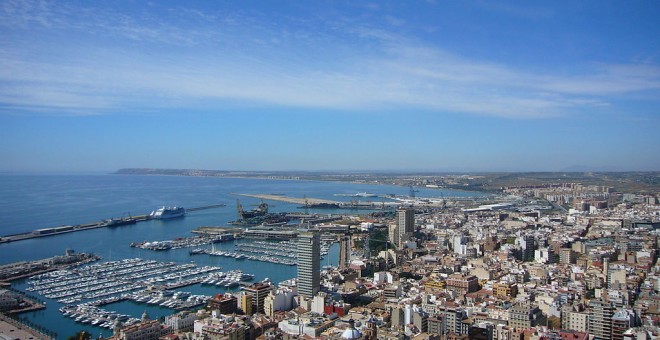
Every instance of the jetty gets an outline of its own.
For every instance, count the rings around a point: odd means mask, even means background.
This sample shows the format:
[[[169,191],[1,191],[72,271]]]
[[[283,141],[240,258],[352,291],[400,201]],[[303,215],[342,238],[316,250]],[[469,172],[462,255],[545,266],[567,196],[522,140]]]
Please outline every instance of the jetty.
[[[256,198],[264,200],[270,200],[296,204],[301,205],[297,208],[324,209],[334,209],[357,210],[377,210],[394,209],[401,203],[395,202],[385,202],[363,201],[355,200],[348,202],[306,197],[301,198],[293,197],[288,197],[282,194],[250,194],[232,193],[235,195]]]
[[[222,234],[204,234],[197,236],[176,238],[172,240],[136,242],[130,243],[130,246],[148,250],[155,250],[157,251],[195,247],[212,243],[217,243],[235,240],[234,234],[228,233]]]
[[[8,235],[4,236],[0,236],[0,244],[3,243],[13,242],[30,239],[49,236],[100,228],[113,227],[118,227],[128,225],[132,225],[144,221],[150,220],[153,218],[148,214],[140,215],[127,217],[106,219],[104,220],[76,225],[65,225],[57,227],[36,229],[30,232]],[[224,203],[186,209],[187,212],[191,212],[222,207],[226,206]]]
[[[297,204],[303,205],[308,204],[335,204],[339,205],[343,202],[337,201],[329,200],[314,198],[302,198],[288,197],[281,194],[250,194],[232,193],[235,195],[255,198],[267,200],[278,201]]]
[[[77,253],[71,250],[67,250],[64,255],[33,261],[23,261],[0,266],[0,282],[8,282],[32,276],[66,268],[72,266],[90,263],[98,260],[101,258],[95,254]]]

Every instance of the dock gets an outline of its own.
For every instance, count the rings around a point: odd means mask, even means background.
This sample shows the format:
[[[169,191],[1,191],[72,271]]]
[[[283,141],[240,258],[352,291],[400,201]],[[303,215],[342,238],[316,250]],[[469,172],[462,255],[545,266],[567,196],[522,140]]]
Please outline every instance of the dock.
[[[200,234],[212,235],[233,234],[235,237],[241,234],[245,230],[242,228],[238,228],[231,226],[200,226],[190,232]]]
[[[265,194],[248,194],[232,193],[235,195],[255,198],[267,200],[278,201],[297,204],[303,205],[308,204],[335,204],[339,205],[343,202],[337,201],[329,200],[314,198],[302,198],[288,197],[283,195]]]
[[[215,205],[204,206],[202,207],[198,207],[186,209],[187,212],[203,210],[217,208],[224,207],[227,205],[223,204],[217,204]]]
[[[288,197],[281,194],[247,194],[233,193],[233,195],[256,198],[266,200],[278,201],[282,202],[298,204],[303,208],[334,209],[357,210],[377,210],[392,209],[397,207],[400,203],[394,202],[355,201],[347,202],[315,198],[304,198]]]
[[[99,221],[75,225],[65,225],[57,227],[36,229],[30,232],[8,235],[4,236],[0,236],[0,244],[19,241],[36,238],[63,234],[68,233],[94,229],[98,228],[117,227],[135,224],[139,222],[150,220],[151,216],[147,214],[128,217],[107,219]],[[214,204],[216,205],[211,205],[186,209],[187,212],[191,212],[222,207],[227,206],[224,204]]]
[[[67,251],[64,255],[33,261],[24,261],[0,266],[0,282],[8,282],[32,276],[66,268],[71,266],[85,264],[97,261],[101,258],[95,254],[77,253]]]

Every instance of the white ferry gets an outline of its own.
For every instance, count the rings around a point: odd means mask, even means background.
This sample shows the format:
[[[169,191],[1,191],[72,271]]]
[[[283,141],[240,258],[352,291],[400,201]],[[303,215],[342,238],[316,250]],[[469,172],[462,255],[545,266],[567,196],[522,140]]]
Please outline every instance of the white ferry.
[[[163,207],[151,212],[149,216],[155,219],[165,219],[181,217],[185,216],[185,209],[182,207],[167,207],[163,206]]]

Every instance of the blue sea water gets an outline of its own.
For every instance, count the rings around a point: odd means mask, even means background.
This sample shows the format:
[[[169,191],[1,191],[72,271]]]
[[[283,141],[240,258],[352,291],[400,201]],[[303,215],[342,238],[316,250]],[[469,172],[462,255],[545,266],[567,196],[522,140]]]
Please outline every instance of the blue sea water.
[[[191,231],[200,226],[226,226],[227,222],[237,219],[236,198],[247,209],[259,203],[258,199],[238,196],[234,193],[259,194],[283,194],[290,197],[306,197],[348,201],[352,197],[338,197],[333,194],[353,194],[359,192],[408,195],[408,187],[333,182],[202,177],[117,175],[103,175],[0,175],[0,236],[28,232],[34,229],[93,222],[108,218],[146,214],[162,205],[174,205],[189,208],[224,203],[225,207],[190,212],[186,217],[172,220],[154,220],[113,228],[104,228],[8,243],[0,244],[0,264],[41,259],[63,254],[65,249],[98,254],[105,260],[116,260],[135,257],[182,263],[193,261],[199,265],[221,266],[224,270],[241,269],[245,272],[255,274],[255,281],[268,277],[275,283],[295,276],[297,267],[206,255],[189,255],[187,249],[156,252],[129,247],[130,242],[162,240],[191,236]],[[62,316],[58,310],[62,305],[53,300],[44,299],[48,307],[44,310],[20,315],[57,333],[60,340],[85,328],[95,336],[100,333],[109,337],[109,330],[81,324]],[[154,318],[171,314],[173,310],[128,302],[121,302],[104,308],[139,317],[145,310]],[[470,192],[420,188],[419,196],[427,197],[456,196],[478,196],[482,194]],[[195,285],[179,289],[197,294],[213,295],[224,292],[224,288]],[[269,202],[271,212],[302,211],[294,204],[279,202]],[[335,244],[322,265],[337,264],[338,250]],[[347,213],[347,210],[308,210],[319,213]],[[13,282],[13,287],[25,291],[25,280]],[[234,243],[219,244],[218,249],[233,249]],[[382,198],[360,198],[381,202]]]

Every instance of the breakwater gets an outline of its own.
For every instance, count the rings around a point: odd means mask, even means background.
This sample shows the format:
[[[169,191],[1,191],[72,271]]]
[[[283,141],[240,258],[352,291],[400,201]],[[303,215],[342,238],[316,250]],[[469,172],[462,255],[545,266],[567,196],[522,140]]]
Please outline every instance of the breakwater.
[[[282,195],[268,194],[248,194],[234,193],[234,195],[282,202],[298,204],[300,208],[333,209],[362,210],[381,210],[386,209],[395,208],[401,203],[395,202],[354,201],[346,202],[326,199],[312,198],[305,197],[303,198],[291,197]]]
[[[149,220],[153,218],[148,214],[140,215],[127,217],[106,219],[99,221],[76,225],[66,225],[57,227],[36,229],[30,232],[8,235],[0,237],[0,243],[4,243],[13,242],[43,237],[63,234],[101,228],[116,227],[135,224],[138,222]],[[191,212],[215,208],[224,207],[226,204],[217,204],[213,205],[210,205],[186,209],[187,212]]]
[[[93,254],[77,253],[67,250],[63,256],[57,256],[35,261],[23,261],[0,266],[0,281],[13,281],[31,276],[48,272],[68,267],[93,262],[99,260],[99,256]]]

